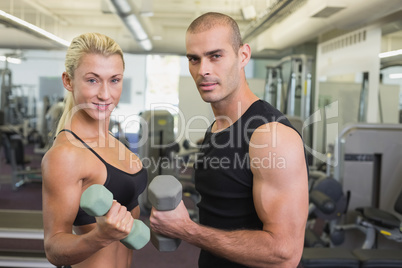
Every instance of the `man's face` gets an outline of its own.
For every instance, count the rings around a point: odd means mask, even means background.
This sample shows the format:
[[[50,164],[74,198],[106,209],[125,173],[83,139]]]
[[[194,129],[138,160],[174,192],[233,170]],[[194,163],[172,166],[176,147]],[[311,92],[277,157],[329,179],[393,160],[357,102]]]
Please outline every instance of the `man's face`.
[[[230,97],[239,87],[239,82],[242,70],[241,62],[241,58],[238,51],[234,51],[231,40],[231,29],[223,26],[216,26],[209,30],[195,33],[187,33],[186,38],[186,42],[187,56],[189,60],[189,70],[195,82],[199,92],[203,100],[210,103],[215,103]]]

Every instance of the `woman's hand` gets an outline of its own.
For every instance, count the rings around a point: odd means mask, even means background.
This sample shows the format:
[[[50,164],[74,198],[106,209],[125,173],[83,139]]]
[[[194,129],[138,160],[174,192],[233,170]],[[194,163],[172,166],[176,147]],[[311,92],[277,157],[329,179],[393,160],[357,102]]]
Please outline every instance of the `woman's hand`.
[[[121,240],[126,237],[127,237],[130,232],[133,225],[134,219],[129,211],[127,211],[127,208],[114,200],[112,205],[110,209],[107,214],[101,217],[96,217],[97,225],[96,229],[97,229],[101,238],[105,240],[113,241],[117,241]]]

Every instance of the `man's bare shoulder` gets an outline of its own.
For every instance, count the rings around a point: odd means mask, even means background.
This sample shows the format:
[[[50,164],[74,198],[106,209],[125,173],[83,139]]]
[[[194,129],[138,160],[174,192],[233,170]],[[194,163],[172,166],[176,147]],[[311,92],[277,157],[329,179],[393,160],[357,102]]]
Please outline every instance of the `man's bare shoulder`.
[[[254,132],[251,138],[250,143],[250,149],[257,148],[267,147],[276,148],[280,145],[283,146],[294,146],[301,145],[302,141],[301,137],[297,131],[291,127],[278,122],[272,122],[261,125]]]

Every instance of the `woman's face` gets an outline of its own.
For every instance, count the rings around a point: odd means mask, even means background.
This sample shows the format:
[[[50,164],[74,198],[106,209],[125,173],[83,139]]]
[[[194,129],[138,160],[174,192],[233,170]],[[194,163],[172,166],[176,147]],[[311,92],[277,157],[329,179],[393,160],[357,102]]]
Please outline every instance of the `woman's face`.
[[[75,105],[78,105],[79,111],[85,111],[88,116],[95,120],[104,120],[109,118],[111,113],[118,103],[121,95],[123,82],[123,71],[124,73],[123,61],[120,55],[114,54],[107,57],[99,54],[87,54],[82,57],[78,66],[74,73],[74,77],[71,82],[71,89],[66,88],[73,93]]]

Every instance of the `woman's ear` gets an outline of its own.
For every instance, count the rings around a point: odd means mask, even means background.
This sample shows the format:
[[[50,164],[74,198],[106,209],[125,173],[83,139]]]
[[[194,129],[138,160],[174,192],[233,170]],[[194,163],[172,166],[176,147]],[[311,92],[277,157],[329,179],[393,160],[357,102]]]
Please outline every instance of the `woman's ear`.
[[[62,77],[63,84],[65,88],[66,89],[71,92],[73,91],[72,82],[69,76],[66,72],[63,72]]]

